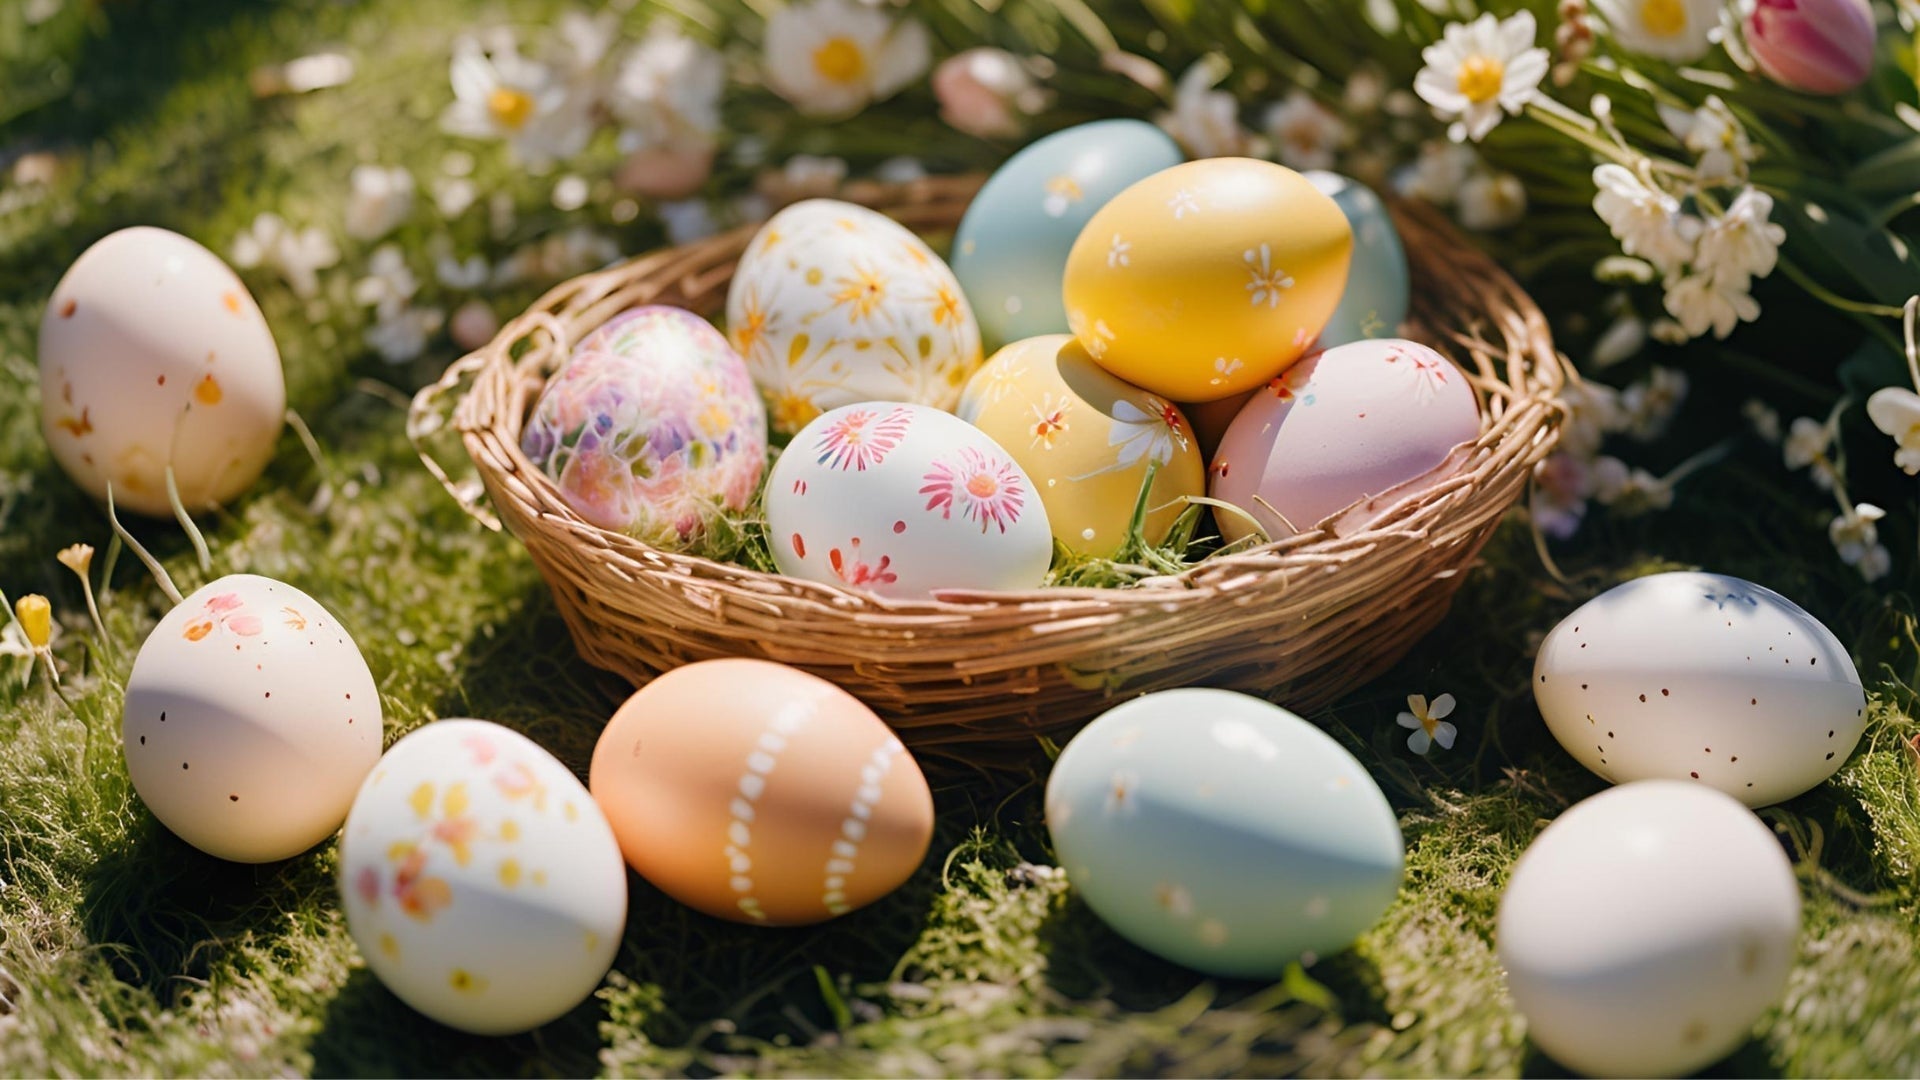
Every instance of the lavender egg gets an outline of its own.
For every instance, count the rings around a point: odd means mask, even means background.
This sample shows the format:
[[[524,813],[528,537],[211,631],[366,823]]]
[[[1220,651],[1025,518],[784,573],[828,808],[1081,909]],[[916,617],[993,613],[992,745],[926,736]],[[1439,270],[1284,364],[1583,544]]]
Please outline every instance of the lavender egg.
[[[558,487],[567,504],[589,522],[660,547],[684,548],[702,537],[715,519],[751,503],[766,464],[766,412],[742,359],[714,327],[685,309],[648,305],[623,312],[583,339],[549,382],[527,422],[520,445],[525,455]]]

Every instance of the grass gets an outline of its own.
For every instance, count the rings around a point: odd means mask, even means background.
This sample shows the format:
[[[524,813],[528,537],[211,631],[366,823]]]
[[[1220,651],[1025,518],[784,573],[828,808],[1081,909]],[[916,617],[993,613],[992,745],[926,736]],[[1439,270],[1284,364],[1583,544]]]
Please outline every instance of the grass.
[[[114,654],[90,648],[78,583],[52,556],[71,541],[105,544],[106,520],[52,465],[38,434],[34,340],[42,302],[71,258],[109,229],[142,221],[178,229],[219,249],[260,210],[337,223],[348,168],[358,160],[402,161],[426,179],[450,144],[426,131],[444,98],[445,28],[503,17],[534,24],[559,8],[548,1],[497,8],[447,0],[70,6],[37,36],[0,18],[0,48],[21,51],[0,106],[0,150],[54,148],[69,164],[50,189],[0,210],[0,589],[51,595],[66,628],[59,648],[71,710],[34,684],[0,680],[0,1074],[1107,1074],[1551,1074],[1504,995],[1490,939],[1507,868],[1548,819],[1600,786],[1547,736],[1526,687],[1533,641],[1564,612],[1610,582],[1670,565],[1699,565],[1754,578],[1804,602],[1850,643],[1874,692],[1871,735],[1832,783],[1767,814],[1796,859],[1808,905],[1800,958],[1785,1000],[1718,1074],[1914,1075],[1920,1064],[1920,796],[1907,749],[1919,660],[1907,590],[1866,588],[1832,557],[1815,493],[1755,443],[1692,482],[1670,514],[1595,521],[1556,555],[1572,583],[1548,574],[1518,522],[1497,535],[1445,623],[1387,676],[1312,717],[1361,757],[1400,812],[1408,847],[1407,881],[1395,906],[1356,946],[1274,986],[1206,980],[1137,951],[1102,926],[1052,871],[1035,775],[996,786],[938,784],[939,833],[926,866],[894,897],[816,929],[753,931],[691,913],[635,878],[627,938],[603,990],[557,1023],[515,1039],[475,1039],[429,1023],[397,1003],[364,968],[338,914],[331,844],[282,864],[244,868],[199,855],[159,827],[130,791],[118,749],[119,684],[164,602],[127,558],[102,601]],[[325,450],[324,472],[288,436],[262,484],[207,524],[218,573],[246,570],[280,577],[318,597],[353,630],[382,691],[390,739],[437,716],[484,716],[528,733],[583,773],[596,732],[627,689],[578,659],[538,575],[514,540],[475,528],[413,458],[397,402],[454,357],[443,338],[412,366],[385,367],[359,344],[363,321],[334,270],[319,305],[304,304],[270,278],[249,277],[282,345],[293,399]],[[1671,461],[1734,429],[1746,370],[1705,349],[1687,357],[1697,388],[1675,443],[1638,452]],[[346,47],[361,64],[351,85],[302,99],[256,102],[244,90],[250,68],[328,43]],[[497,254],[555,224],[546,185],[480,153],[479,180],[521,206],[520,224],[496,240],[477,213],[451,226],[456,244]],[[1416,759],[1391,719],[1408,692],[1456,694],[1462,741],[1451,753]],[[177,529],[136,526],[186,590],[207,580]],[[632,252],[659,242],[644,216],[630,225],[594,220]],[[1911,486],[1855,477],[1884,506],[1911,507]],[[416,221],[395,239],[423,250],[436,230]],[[1909,510],[1884,523],[1890,536],[1912,536]],[[501,295],[502,312],[530,300],[533,284]],[[961,148],[949,164],[982,164],[988,150]],[[1887,447],[1866,445],[1854,457],[1879,464]],[[309,503],[324,484],[335,496],[317,513]]]

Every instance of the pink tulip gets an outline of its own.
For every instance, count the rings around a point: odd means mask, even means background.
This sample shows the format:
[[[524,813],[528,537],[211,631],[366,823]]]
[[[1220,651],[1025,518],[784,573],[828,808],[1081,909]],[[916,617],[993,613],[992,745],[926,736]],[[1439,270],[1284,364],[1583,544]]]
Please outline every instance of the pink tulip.
[[[1876,25],[1867,0],[1758,0],[1745,25],[1747,45],[1762,72],[1777,83],[1792,89],[1815,94],[1843,94],[1858,87],[1870,76],[1875,56]]]
[[[1045,109],[1049,96],[1039,88],[1018,57],[1000,48],[976,47],[948,58],[936,68],[931,81],[944,120],[958,130],[981,138],[1019,135],[1026,117]]]

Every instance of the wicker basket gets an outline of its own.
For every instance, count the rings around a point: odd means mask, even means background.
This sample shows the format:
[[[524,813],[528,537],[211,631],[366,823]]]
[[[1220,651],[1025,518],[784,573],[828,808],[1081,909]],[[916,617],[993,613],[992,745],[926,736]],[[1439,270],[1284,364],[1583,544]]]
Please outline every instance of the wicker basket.
[[[1312,531],[1248,552],[1208,560],[1183,575],[1131,589],[1052,589],[904,603],[657,549],[583,521],[519,449],[523,420],[568,345],[630,305],[662,302],[709,315],[722,308],[734,265],[754,232],[750,227],[638,258],[560,285],[416,398],[409,426],[424,460],[476,519],[519,536],[546,579],[583,658],[636,684],[689,661],[725,656],[759,656],[805,668],[846,687],[882,714],[918,752],[978,768],[1019,767],[1039,758],[1039,734],[1061,739],[1116,701],[1145,691],[1198,684],[1247,690],[1304,710],[1330,701],[1383,672],[1442,619],[1466,569],[1555,443],[1563,408],[1556,396],[1570,374],[1554,350],[1544,316],[1513,281],[1434,213],[1414,205],[1393,207],[1411,260],[1416,299],[1412,334],[1460,361],[1482,398],[1484,427],[1478,442],[1461,449],[1458,473],[1364,525],[1336,517]],[[977,178],[946,178],[895,186],[857,186],[845,193],[925,232],[951,231],[980,182]],[[471,378],[471,386],[451,409],[452,423],[498,516],[480,503],[480,485],[449,478],[428,443],[446,427],[448,401]]]

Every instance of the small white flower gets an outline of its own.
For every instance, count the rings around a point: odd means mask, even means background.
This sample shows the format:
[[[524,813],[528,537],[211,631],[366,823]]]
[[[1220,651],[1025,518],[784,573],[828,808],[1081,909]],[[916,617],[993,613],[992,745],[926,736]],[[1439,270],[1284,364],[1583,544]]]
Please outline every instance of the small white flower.
[[[1630,309],[1621,313],[1594,343],[1590,359],[1595,370],[1611,367],[1637,356],[1645,347],[1649,335],[1647,323]]]
[[[1752,279],[1769,277],[1777,265],[1779,248],[1786,238],[1784,227],[1769,221],[1774,202],[1772,196],[1749,187],[1741,193],[1723,215],[1710,221],[1699,239],[1695,263],[1695,272],[1710,274],[1718,286],[1728,291],[1745,292],[1750,288]]]
[[[326,232],[316,227],[295,231],[276,214],[268,212],[258,215],[249,229],[237,237],[229,249],[234,265],[243,269],[262,267],[274,270],[280,274],[297,296],[310,299],[318,294],[318,271],[336,265],[339,260],[338,248]]]
[[[1769,443],[1780,443],[1782,436],[1781,420],[1778,413],[1759,399],[1749,399],[1742,405],[1742,413],[1757,436]]]
[[[1670,483],[1642,468],[1630,467],[1618,458],[1605,455],[1595,460],[1592,467],[1594,498],[1624,516],[1671,508],[1674,493]]]
[[[1344,121],[1305,90],[1296,88],[1284,99],[1270,107],[1265,118],[1265,129],[1281,164],[1300,171],[1333,168],[1336,163],[1336,153],[1350,139],[1350,131]]]
[[[1457,212],[1461,224],[1470,230],[1491,232],[1510,228],[1524,219],[1528,206],[1527,194],[1523,183],[1514,174],[1482,170],[1468,179],[1459,189]]]
[[[442,217],[449,220],[460,217],[478,198],[478,189],[472,181],[463,177],[440,177],[433,182],[432,192],[436,209]]]
[[[1530,508],[1533,521],[1545,535],[1562,540],[1570,538],[1578,529],[1587,511],[1587,500],[1592,497],[1594,486],[1590,468],[1585,460],[1568,453],[1561,452],[1552,455],[1535,468],[1535,481]]]
[[[37,653],[17,621],[7,617],[4,627],[0,627],[0,659],[15,670],[18,683],[23,688],[30,683]],[[57,628],[58,623],[50,624]]]
[[[1456,700],[1450,693],[1442,693],[1430,703],[1424,695],[1409,695],[1407,699],[1409,711],[1400,712],[1397,717],[1398,726],[1413,730],[1406,743],[1415,754],[1426,755],[1435,743],[1445,750],[1453,747],[1457,733],[1455,726],[1444,721],[1456,708]]]
[[[1835,517],[1829,525],[1829,537],[1843,563],[1857,568],[1869,583],[1890,571],[1890,553],[1879,543],[1876,523],[1885,516],[1885,511],[1873,504],[1861,503]]]
[[[1826,457],[1837,435],[1837,431],[1830,425],[1803,415],[1792,422],[1783,445],[1783,456],[1786,467],[1794,470],[1805,468]]]
[[[1716,95],[1709,97],[1705,105],[1692,111],[1661,105],[1659,112],[1668,129],[1697,157],[1696,174],[1700,181],[1709,184],[1743,182],[1755,154],[1745,128],[1722,99]]]
[[[375,307],[383,318],[405,307],[418,290],[418,280],[407,264],[403,253],[397,245],[389,244],[380,247],[373,254],[367,266],[366,276],[355,282],[351,295],[358,305]]]
[[[470,291],[482,287],[491,278],[491,267],[483,255],[475,254],[462,261],[449,253],[440,255],[435,262],[436,279],[445,287],[458,291]]]
[[[1125,267],[1130,265],[1130,255],[1131,243],[1123,240],[1120,234],[1116,233],[1112,238],[1107,258],[1107,264],[1109,268]]]
[[[1171,111],[1156,115],[1156,122],[1171,135],[1195,158],[1245,155],[1250,150],[1250,135],[1240,122],[1238,104],[1230,93],[1212,88],[1224,73],[1221,66],[1203,59],[1189,67],[1176,85]]]
[[[1605,21],[1612,37],[1627,51],[1677,63],[1690,63],[1702,59],[1712,48],[1712,33],[1719,25],[1724,0],[1592,0],[1592,7]]]
[[[1248,249],[1243,254],[1243,261],[1247,266],[1250,279],[1244,287],[1250,295],[1250,305],[1257,307],[1264,304],[1270,308],[1277,308],[1281,292],[1292,287],[1296,281],[1283,270],[1272,267],[1270,244],[1262,242],[1257,249]]]
[[[1626,415],[1624,431],[1639,441],[1653,441],[1662,436],[1683,403],[1689,390],[1689,380],[1683,372],[1670,368],[1655,366],[1646,380],[1634,383],[1622,393],[1620,401]]]
[[[1877,391],[1868,398],[1866,409],[1869,417],[1878,429],[1896,441],[1895,465],[1910,475],[1920,474],[1920,395],[1902,387],[1889,387]]]
[[[1422,144],[1415,164],[1395,176],[1395,189],[1404,196],[1420,198],[1440,206],[1452,205],[1462,187],[1479,166],[1479,156],[1471,147],[1442,140],[1433,140]]]
[[[1625,426],[1626,418],[1618,390],[1601,383],[1582,380],[1566,387],[1560,395],[1568,413],[1561,429],[1560,450],[1579,458],[1590,458],[1597,454],[1606,435],[1620,430]]]
[[[399,166],[358,165],[350,172],[350,191],[345,218],[345,228],[348,235],[361,241],[373,241],[385,236],[404,222],[411,213],[415,194],[415,179],[408,170]]]
[[[1479,141],[1501,122],[1503,112],[1518,115],[1535,94],[1551,65],[1548,50],[1536,47],[1537,25],[1532,12],[1523,10],[1503,21],[1490,12],[1469,23],[1448,24],[1441,41],[1423,50],[1425,65],[1415,79],[1415,89],[1441,119],[1454,121],[1448,133],[1455,142]]]
[[[614,12],[604,11],[593,14],[578,10],[564,12],[544,53],[550,65],[559,77],[590,98],[598,97],[602,65],[609,55],[619,31],[619,18]]]
[[[1353,71],[1342,91],[1342,105],[1350,114],[1367,114],[1382,108],[1388,89],[1386,77],[1379,68],[1367,64]]]
[[[1191,191],[1185,188],[1180,188],[1168,199],[1168,207],[1172,210],[1175,220],[1182,220],[1187,213],[1199,213],[1198,201]]]
[[[579,209],[585,205],[590,197],[591,189],[586,179],[571,173],[560,178],[555,184],[551,193],[550,200],[555,209],[565,212],[571,212]]]
[[[523,57],[505,41],[490,53],[474,38],[462,35],[454,43],[449,75],[457,99],[442,114],[441,125],[449,134],[479,139],[505,139],[518,159],[537,167],[578,154],[593,132],[590,102],[579,100],[562,78],[546,65]]]
[[[444,313],[437,309],[426,309],[400,305],[390,309],[382,308],[376,322],[365,331],[365,340],[387,363],[396,364],[414,359],[423,352],[431,335],[439,330],[444,321]]]
[[[1675,276],[1693,256],[1700,225],[1697,218],[1683,213],[1677,199],[1650,185],[1621,165],[1609,163],[1595,168],[1593,178],[1597,191],[1593,206],[1598,216],[1607,224],[1626,254],[1644,259],[1666,276]]]
[[[1150,396],[1147,400],[1148,409],[1144,409],[1125,399],[1115,400],[1113,407],[1113,424],[1109,432],[1109,446],[1118,447],[1115,467],[1124,468],[1145,459],[1164,465],[1172,459],[1177,433],[1166,421],[1168,405]]]
[[[1725,285],[1716,277],[1703,273],[1695,273],[1671,282],[1665,292],[1665,306],[1691,337],[1698,338],[1711,331],[1719,340],[1728,337],[1740,322],[1752,322],[1760,316],[1761,309],[1743,284]]]
[[[726,64],[717,50],[684,34],[674,22],[663,19],[653,22],[646,37],[625,55],[609,91],[609,108],[622,126],[621,148],[627,152],[673,146],[711,146],[721,129],[720,103],[726,84]]]
[[[897,21],[882,8],[840,0],[805,0],[783,7],[766,22],[763,60],[768,84],[805,114],[820,116],[846,116],[899,91],[926,71],[931,59],[925,26],[908,17]]]

